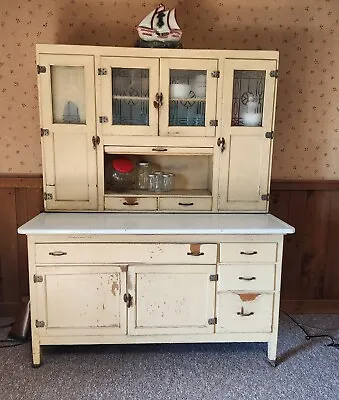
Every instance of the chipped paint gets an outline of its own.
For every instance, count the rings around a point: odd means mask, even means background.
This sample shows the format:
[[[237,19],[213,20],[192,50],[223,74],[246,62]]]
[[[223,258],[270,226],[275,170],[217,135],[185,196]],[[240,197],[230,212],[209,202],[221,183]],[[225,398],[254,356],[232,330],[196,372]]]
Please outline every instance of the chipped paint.
[[[114,296],[116,296],[117,292],[118,290],[119,292],[120,287],[119,283],[116,281],[115,280],[112,284],[111,291]]]
[[[201,244],[190,244],[190,252],[192,255],[196,255],[200,254],[201,250]]]
[[[249,293],[241,294],[238,293],[238,295],[242,301],[246,302],[250,301],[254,301],[259,295],[260,297],[260,294],[253,293]]]

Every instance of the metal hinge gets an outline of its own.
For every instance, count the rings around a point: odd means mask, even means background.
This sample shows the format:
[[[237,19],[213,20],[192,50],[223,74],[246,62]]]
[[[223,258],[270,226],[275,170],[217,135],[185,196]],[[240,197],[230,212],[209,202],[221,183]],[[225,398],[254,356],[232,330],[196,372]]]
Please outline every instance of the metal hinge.
[[[274,135],[274,132],[272,131],[268,132],[266,132],[265,135],[265,137],[269,139],[273,139]]]
[[[215,317],[216,318],[212,318],[208,319],[208,324],[211,325],[216,325],[217,323],[217,318]]]
[[[97,147],[100,143],[100,137],[98,136],[93,136],[92,139],[93,148],[96,149]]]
[[[278,78],[278,70],[274,70],[270,71],[270,76],[274,78]]]
[[[261,196],[261,200],[265,201],[269,201],[269,194],[265,194]]]
[[[218,274],[214,274],[216,275],[210,275],[209,279],[210,281],[214,281],[214,282],[218,281]]]
[[[102,123],[107,123],[108,121],[108,117],[106,116],[99,116],[99,122]]]
[[[43,276],[40,276],[35,274],[34,273],[33,278],[34,283],[39,283],[43,282]]]
[[[36,328],[41,328],[45,327],[45,322],[43,321],[36,320],[35,323]]]
[[[46,66],[37,65],[37,74],[46,73],[47,69],[46,70]]]
[[[210,120],[209,125],[212,126],[218,126],[218,120]]]
[[[215,78],[219,78],[220,76],[220,71],[218,70],[213,71],[211,73],[211,77]]]
[[[41,137],[46,136],[50,135],[49,134],[49,129],[45,129],[41,128]]]
[[[101,75],[107,75],[107,69],[105,68],[98,68],[98,73],[99,77]]]
[[[44,200],[52,200],[53,199],[53,195],[50,193],[44,192]]]

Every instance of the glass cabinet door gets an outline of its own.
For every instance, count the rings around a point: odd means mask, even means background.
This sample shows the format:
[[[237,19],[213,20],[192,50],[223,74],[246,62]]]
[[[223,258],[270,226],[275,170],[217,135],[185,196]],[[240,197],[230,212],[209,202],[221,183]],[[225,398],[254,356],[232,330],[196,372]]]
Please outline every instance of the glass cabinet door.
[[[59,55],[41,54],[38,61],[40,66],[39,81],[39,98],[40,102],[43,154],[46,209],[95,209],[97,205],[96,187],[97,181],[95,170],[96,166],[96,154],[93,144],[96,135],[95,112],[94,67],[94,60],[93,56],[71,55]]]
[[[224,65],[223,96],[225,100],[223,106],[223,131],[224,147],[226,151],[220,152],[219,210],[248,210],[267,211],[270,172],[271,168],[270,163],[271,158],[274,121],[275,101],[277,81],[273,73],[277,68],[277,62],[273,60],[242,60],[226,59]]]
[[[160,109],[159,134],[170,136],[215,136],[216,103],[217,80],[214,73],[217,69],[218,64],[216,60],[210,60],[166,59],[161,59],[160,86],[161,90],[162,102]]]
[[[102,127],[103,133],[109,135],[158,135],[158,109],[156,99],[158,88],[159,59],[135,58],[103,57],[101,60],[101,67],[99,70],[99,80],[101,87],[101,106],[102,114],[99,115],[99,121]]]

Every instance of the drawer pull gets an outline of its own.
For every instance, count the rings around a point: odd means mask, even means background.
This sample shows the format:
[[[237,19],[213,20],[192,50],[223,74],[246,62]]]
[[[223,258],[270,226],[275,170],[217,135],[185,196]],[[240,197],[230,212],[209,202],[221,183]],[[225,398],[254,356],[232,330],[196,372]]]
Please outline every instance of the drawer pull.
[[[129,293],[125,293],[123,297],[123,299],[126,304],[127,308],[130,308],[132,304],[132,297]]]
[[[187,255],[192,256],[202,256],[205,254],[202,252],[187,252]]]
[[[256,280],[256,277],[251,276],[253,277],[241,277],[243,276],[239,277],[239,280],[249,281]]]
[[[125,202],[127,201],[123,202],[123,205],[130,206],[135,206],[139,204],[137,201],[133,202],[134,203],[130,202]]]
[[[183,206],[192,206],[195,204],[193,202],[189,203],[185,203],[179,202],[178,205]]]
[[[59,251],[55,251],[53,252],[49,252],[49,255],[54,256],[60,256],[67,255],[67,252]]]
[[[244,317],[250,316],[254,315],[254,312],[244,313],[244,311],[243,307],[242,307],[240,312],[237,312],[237,315]]]
[[[166,148],[152,148],[152,151],[157,152],[165,152],[169,150]]]
[[[241,251],[240,254],[243,255],[255,255],[259,253],[257,251],[247,252]]]

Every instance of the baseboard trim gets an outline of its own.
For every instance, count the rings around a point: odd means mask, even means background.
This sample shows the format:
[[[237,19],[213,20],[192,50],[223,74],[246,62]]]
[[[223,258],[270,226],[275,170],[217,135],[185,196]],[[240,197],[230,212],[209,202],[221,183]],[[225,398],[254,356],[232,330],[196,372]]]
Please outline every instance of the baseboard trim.
[[[306,313],[322,314],[339,313],[339,300],[282,300],[280,305],[281,310],[286,312],[300,314]]]

